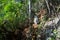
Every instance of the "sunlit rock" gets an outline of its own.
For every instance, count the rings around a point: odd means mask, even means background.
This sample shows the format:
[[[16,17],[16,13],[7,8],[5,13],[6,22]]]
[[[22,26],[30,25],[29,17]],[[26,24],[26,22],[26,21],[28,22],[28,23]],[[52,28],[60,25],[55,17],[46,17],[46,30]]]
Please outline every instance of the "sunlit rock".
[[[60,19],[57,17],[56,16],[53,20],[49,21],[46,22],[44,26],[51,26],[55,24],[56,25],[59,21]]]

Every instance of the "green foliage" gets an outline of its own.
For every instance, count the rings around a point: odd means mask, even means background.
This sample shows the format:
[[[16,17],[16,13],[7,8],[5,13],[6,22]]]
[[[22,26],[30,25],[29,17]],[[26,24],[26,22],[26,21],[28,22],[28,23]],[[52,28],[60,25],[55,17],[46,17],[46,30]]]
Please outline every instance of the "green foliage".
[[[3,23],[6,19],[7,21],[5,25],[4,23],[5,27],[9,30],[10,28],[10,30],[15,28],[19,26],[19,23],[25,22],[24,21],[27,17],[26,13],[27,15],[27,9],[26,8],[27,4],[26,6],[27,2],[25,3],[17,2],[14,0],[8,0],[10,1],[6,0],[0,0],[0,5],[1,3],[0,8],[1,11],[0,12],[1,17],[0,15],[0,26],[3,25]]]
[[[3,30],[3,27],[5,27],[7,31],[12,31],[12,32],[16,30],[17,28],[22,27],[20,24],[21,22],[21,24],[24,23],[26,19],[27,17],[28,19],[28,11],[27,13],[28,9],[28,0],[0,0],[0,30],[4,31]],[[40,11],[40,9],[45,8],[47,9],[46,4],[43,3],[45,3],[44,0],[31,0],[31,9],[36,12]],[[44,24],[48,19],[47,15],[46,17],[45,15],[44,17],[40,23],[38,28],[39,30],[40,33],[40,29],[44,26]],[[60,2],[59,0],[52,0],[51,3],[52,1],[53,5],[58,4],[59,6]],[[2,35],[3,37],[2,33],[3,34],[1,31],[0,36],[0,40],[2,40]],[[53,37],[50,39],[53,40]],[[24,25],[25,24],[23,24],[23,25]],[[55,31],[54,30],[54,32],[55,32]]]

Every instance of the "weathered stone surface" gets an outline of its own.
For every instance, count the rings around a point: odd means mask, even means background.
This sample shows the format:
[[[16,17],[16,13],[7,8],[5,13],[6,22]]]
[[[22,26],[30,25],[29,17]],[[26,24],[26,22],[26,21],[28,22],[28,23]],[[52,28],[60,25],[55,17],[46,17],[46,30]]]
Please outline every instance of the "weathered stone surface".
[[[46,22],[44,26],[51,26],[55,24],[57,24],[60,19],[57,17],[56,16],[53,20],[49,21]]]
[[[54,30],[57,27],[57,32],[58,32],[56,36],[59,39],[60,38],[60,17],[59,16],[54,18],[53,20],[50,21],[48,21],[45,23],[44,27],[47,27],[47,29],[46,29],[46,33],[48,33],[50,37],[52,33],[54,35],[52,32],[52,30]],[[46,40],[48,40],[49,38],[47,35]],[[53,28],[51,29],[52,26]],[[49,29],[47,30],[47,29]],[[54,29],[53,28],[54,28]],[[57,39],[56,39],[57,40]]]

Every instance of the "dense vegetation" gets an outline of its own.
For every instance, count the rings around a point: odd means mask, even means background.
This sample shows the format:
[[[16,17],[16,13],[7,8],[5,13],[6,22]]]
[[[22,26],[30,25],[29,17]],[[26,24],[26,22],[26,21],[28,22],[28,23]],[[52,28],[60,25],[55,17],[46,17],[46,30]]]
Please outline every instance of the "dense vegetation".
[[[27,14],[28,16],[27,12],[27,8],[28,10],[27,5],[27,1],[23,2],[25,1],[12,0],[0,0],[0,40],[3,40],[3,36],[6,35],[7,31],[9,34],[9,30],[10,32],[14,32],[17,28],[21,27],[21,24],[24,24],[24,22],[27,18],[28,17]],[[6,38],[5,40],[7,40]],[[4,33],[5,33],[5,34],[4,35]]]
[[[60,0],[30,0],[31,1],[31,13],[30,16],[29,16],[29,5],[28,2],[29,0],[0,0],[0,40],[26,40],[27,39],[27,40],[33,40],[34,39],[34,40],[38,40],[41,39],[41,40],[45,40],[45,37],[44,36],[47,36],[43,33],[43,36],[41,32],[42,32],[42,30],[45,31],[43,30],[44,27],[43,27],[46,21],[50,20],[50,18],[53,18],[56,17],[60,11]],[[33,23],[34,16],[37,15],[39,19],[38,28],[35,29],[33,28],[32,27],[34,23]],[[57,34],[56,28],[55,30],[53,30],[53,33],[56,32],[54,35],[54,36],[52,36],[52,38],[50,40],[57,40],[55,39],[56,38],[56,34]],[[26,32],[28,32],[29,31],[29,37],[28,38],[26,37]],[[41,35],[41,37],[40,38],[37,38],[37,35]],[[36,29],[38,29],[38,32],[35,32]],[[29,30],[31,25],[31,30]],[[29,19],[29,17],[32,19]],[[30,34],[33,34],[30,36]],[[35,38],[33,37],[36,36]],[[42,16],[44,16],[43,18]],[[26,28],[27,30],[25,30]],[[48,5],[47,2],[48,2]],[[30,32],[30,31],[32,31]],[[34,34],[34,33],[36,33]],[[35,25],[36,26],[36,25]],[[28,30],[28,31],[27,30]],[[41,34],[40,34],[41,33]],[[47,34],[48,35],[48,34]],[[32,37],[32,38],[31,38]],[[36,38],[36,39],[35,39]]]

